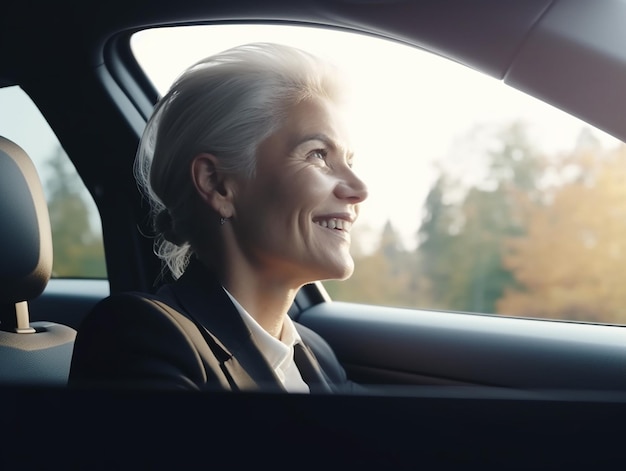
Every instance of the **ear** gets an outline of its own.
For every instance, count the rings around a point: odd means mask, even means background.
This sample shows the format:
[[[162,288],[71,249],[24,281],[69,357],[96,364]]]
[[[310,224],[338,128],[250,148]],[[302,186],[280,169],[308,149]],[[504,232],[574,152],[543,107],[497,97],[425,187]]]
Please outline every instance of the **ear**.
[[[195,156],[191,165],[191,176],[197,193],[202,201],[214,209],[219,216],[229,218],[233,215],[234,209],[234,203],[233,205],[235,185],[234,179],[227,175],[223,175],[218,166],[218,159],[212,154],[206,153],[202,153]]]

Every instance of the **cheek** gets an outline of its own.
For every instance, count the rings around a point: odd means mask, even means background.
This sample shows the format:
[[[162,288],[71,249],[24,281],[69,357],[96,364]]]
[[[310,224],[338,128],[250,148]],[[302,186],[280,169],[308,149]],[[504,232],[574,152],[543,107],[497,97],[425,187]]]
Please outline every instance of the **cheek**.
[[[332,179],[315,168],[308,167],[295,172],[287,172],[257,181],[244,198],[246,203],[245,207],[241,207],[241,211],[246,213],[246,218],[258,227],[260,223],[266,227],[270,223],[273,231],[305,231],[311,223],[312,215],[318,212],[332,209],[326,203],[333,191],[333,184]]]
[[[301,213],[303,216],[314,210],[323,199],[323,185],[310,179],[300,178],[294,178],[290,179],[283,179],[269,183],[266,188],[266,194],[262,197],[268,210],[278,215],[282,214],[291,218]]]
[[[291,179],[287,181],[283,181],[281,187],[283,191],[280,197],[304,207],[314,208],[327,201],[333,191],[333,179],[323,174],[317,169],[309,169],[310,171],[306,172],[302,172]]]

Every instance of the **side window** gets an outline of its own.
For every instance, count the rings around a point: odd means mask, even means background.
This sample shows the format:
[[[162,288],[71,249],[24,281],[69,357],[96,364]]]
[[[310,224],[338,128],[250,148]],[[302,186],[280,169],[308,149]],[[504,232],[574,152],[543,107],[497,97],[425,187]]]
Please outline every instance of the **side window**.
[[[344,68],[354,87],[355,170],[369,186],[369,197],[352,232],[355,273],[348,281],[323,283],[334,300],[425,309],[438,309],[515,316],[588,321],[606,323],[626,323],[626,291],[620,277],[626,261],[626,199],[623,188],[626,177],[626,148],[623,143],[577,119],[496,80],[422,50],[370,37],[316,28],[251,25],[167,28],[136,33],[131,44],[139,63],[162,94],[183,68],[203,57],[235,45],[256,41],[270,41],[293,45],[327,57]]]
[[[46,195],[50,216],[54,251],[52,276],[56,278],[107,278],[99,214],[94,202],[65,152],[47,123],[35,105],[21,88],[13,86],[0,89],[0,135],[12,140],[27,152],[35,164]]]

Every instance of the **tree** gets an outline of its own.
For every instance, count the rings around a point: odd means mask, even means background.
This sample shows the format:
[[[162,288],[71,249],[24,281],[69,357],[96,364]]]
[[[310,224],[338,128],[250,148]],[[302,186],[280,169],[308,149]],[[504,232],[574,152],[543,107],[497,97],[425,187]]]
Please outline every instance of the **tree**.
[[[465,175],[457,175],[444,169],[426,199],[426,212],[418,234],[418,247],[421,275],[429,281],[432,307],[455,310],[481,312],[496,312],[496,302],[514,281],[508,270],[501,264],[506,239],[524,231],[514,209],[515,201],[511,196],[518,191],[532,198],[536,197],[538,184],[544,169],[543,158],[532,148],[522,123],[513,123],[499,132],[476,130],[462,142],[461,150],[470,148],[479,153],[485,168],[481,177],[469,182]],[[474,169],[476,174],[480,175],[479,169]]]
[[[508,239],[504,266],[512,272],[517,285],[509,288],[498,303],[498,310],[502,313],[525,316],[622,323],[626,321],[624,310],[626,299],[622,273],[626,258],[626,146],[621,146],[608,154],[587,135],[581,135],[577,149],[572,153],[563,157],[552,170],[556,183],[541,201],[517,197],[526,226],[526,234]]]
[[[57,152],[48,160],[47,164],[50,174],[45,183],[52,229],[53,245],[53,277],[106,277],[106,269],[104,259],[104,249],[100,233],[92,227],[88,206],[83,195],[84,189],[81,184],[76,173],[69,168],[70,164],[62,149],[58,148]]]

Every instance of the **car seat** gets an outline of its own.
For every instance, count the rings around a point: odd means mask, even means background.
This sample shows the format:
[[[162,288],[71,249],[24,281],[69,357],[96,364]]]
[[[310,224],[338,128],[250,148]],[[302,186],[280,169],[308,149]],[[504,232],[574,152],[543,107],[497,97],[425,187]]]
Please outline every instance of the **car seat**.
[[[33,163],[24,150],[11,141],[0,136],[0,384],[21,385],[39,384],[44,385],[66,385],[76,331],[68,326],[44,321],[29,323],[28,303],[42,293],[50,279],[52,267],[52,240],[48,210],[41,183]]]

